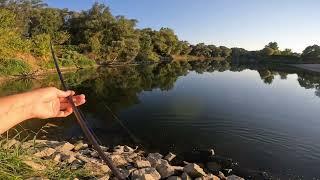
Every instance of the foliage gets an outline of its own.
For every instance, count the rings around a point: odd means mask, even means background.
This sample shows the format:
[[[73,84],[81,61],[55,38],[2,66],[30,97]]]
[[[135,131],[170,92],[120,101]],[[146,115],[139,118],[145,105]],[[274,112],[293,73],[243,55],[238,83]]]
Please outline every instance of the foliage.
[[[207,45],[203,43],[192,45],[186,41],[180,40],[173,29],[163,27],[158,30],[154,30],[149,28],[143,29],[136,28],[137,20],[127,18],[123,16],[114,16],[111,12],[108,6],[95,2],[90,9],[78,12],[66,9],[50,8],[41,0],[21,0],[17,1],[9,0],[0,0],[0,58],[5,59],[20,59],[19,54],[25,54],[32,59],[39,60],[34,64],[38,64],[44,68],[53,68],[52,63],[46,60],[51,59],[49,44],[51,40],[55,45],[59,45],[59,52],[65,53],[61,58],[59,63],[65,66],[75,66],[79,67],[91,65],[95,62],[104,64],[113,63],[131,63],[135,61],[149,61],[158,62],[163,59],[169,61],[173,57],[201,57],[197,59],[205,59],[228,60],[232,55],[232,49],[223,46]],[[288,56],[299,56],[288,49],[280,51],[277,42],[270,42],[260,53],[244,51],[238,51],[250,57],[259,56],[283,55]],[[315,45],[307,48],[303,53],[303,57],[318,57],[319,48]]]
[[[270,48],[274,50],[275,51],[279,50],[278,43],[276,42],[269,42],[268,45],[265,46],[265,48]]]
[[[275,50],[269,47],[265,47],[262,51],[262,55],[269,56],[273,55],[275,51]]]
[[[31,70],[31,66],[24,61],[15,59],[3,59],[1,60],[0,61],[0,74],[3,75],[17,75],[30,72]]]
[[[318,45],[311,45],[313,46],[308,46],[303,52],[301,56],[305,58],[320,58],[320,46]]]

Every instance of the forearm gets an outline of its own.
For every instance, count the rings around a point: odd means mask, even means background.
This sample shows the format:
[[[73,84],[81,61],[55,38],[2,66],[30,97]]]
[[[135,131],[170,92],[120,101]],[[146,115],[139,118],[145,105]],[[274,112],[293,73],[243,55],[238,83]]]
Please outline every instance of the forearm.
[[[34,100],[31,93],[27,92],[28,93],[24,93],[0,98],[0,125],[1,123],[0,130],[0,134],[4,133],[5,132],[9,129],[27,119],[33,118],[32,113],[32,101],[35,101]]]

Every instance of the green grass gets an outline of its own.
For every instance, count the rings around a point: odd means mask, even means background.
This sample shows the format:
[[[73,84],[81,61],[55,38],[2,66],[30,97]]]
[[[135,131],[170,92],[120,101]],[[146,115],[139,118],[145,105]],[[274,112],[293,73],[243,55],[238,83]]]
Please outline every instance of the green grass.
[[[22,156],[20,150],[16,149],[17,148],[8,150],[1,147],[0,150],[0,178],[1,180],[8,179],[8,180],[13,179],[23,179],[25,176],[26,175],[32,172],[32,171],[28,166],[23,163],[21,158]]]
[[[0,75],[18,75],[30,72],[32,69],[30,65],[24,61],[16,59],[0,59]]]

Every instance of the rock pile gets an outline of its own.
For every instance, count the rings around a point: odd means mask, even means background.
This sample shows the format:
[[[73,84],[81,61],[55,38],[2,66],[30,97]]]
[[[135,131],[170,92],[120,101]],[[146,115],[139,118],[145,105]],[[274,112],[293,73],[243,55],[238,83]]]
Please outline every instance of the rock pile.
[[[242,180],[243,178],[233,175],[225,177],[221,171],[216,175],[210,174],[198,165],[194,163],[189,163],[185,162],[185,166],[176,166],[169,164],[175,157],[174,153],[170,153],[164,157],[158,153],[153,153],[145,154],[143,151],[126,146],[120,146],[120,145],[111,149],[102,146],[102,148],[109,157],[113,160],[114,164],[118,167],[121,172],[131,179],[148,180],[157,180],[161,179],[176,180],[189,180],[193,179],[200,180],[217,180],[221,179],[232,180]],[[64,142],[41,140],[34,141],[28,141],[21,144],[21,147],[27,149],[31,149],[34,157],[44,159],[50,159],[56,162],[56,166],[70,166],[72,170],[83,168],[89,172],[98,179],[104,180],[111,179],[115,179],[112,174],[111,170],[99,158],[98,153],[83,142],[79,142],[75,144],[72,144],[68,142]],[[32,158],[28,158],[24,162],[35,170],[42,170],[46,168],[32,160]]]

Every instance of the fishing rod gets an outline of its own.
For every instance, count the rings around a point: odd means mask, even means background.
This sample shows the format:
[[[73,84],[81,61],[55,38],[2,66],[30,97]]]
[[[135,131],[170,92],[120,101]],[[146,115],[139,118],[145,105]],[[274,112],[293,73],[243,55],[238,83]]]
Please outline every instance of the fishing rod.
[[[90,130],[85,122],[86,122],[84,117],[81,111],[75,105],[73,101],[71,96],[68,96],[67,98],[72,107],[78,123],[89,142],[98,153],[100,157],[108,166],[111,170],[114,175],[119,179],[126,179],[127,177],[121,173],[113,163],[111,159],[106,155],[99,145],[97,140],[94,135]],[[68,90],[67,86],[64,80],[60,69],[58,63],[57,59],[54,52],[53,46],[51,40],[50,42],[50,46],[51,52],[54,62],[58,75],[62,85],[64,91]]]

